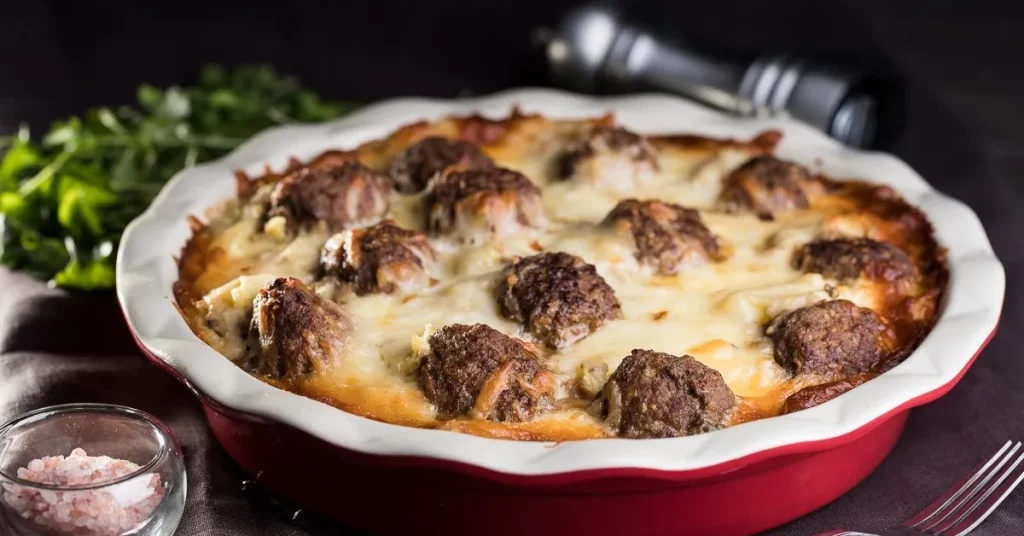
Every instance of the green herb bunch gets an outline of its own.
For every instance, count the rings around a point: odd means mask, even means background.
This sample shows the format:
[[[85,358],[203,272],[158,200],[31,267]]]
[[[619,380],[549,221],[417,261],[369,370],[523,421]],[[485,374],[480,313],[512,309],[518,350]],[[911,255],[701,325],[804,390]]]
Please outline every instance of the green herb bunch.
[[[144,210],[165,183],[180,170],[223,155],[263,129],[284,123],[325,121],[351,110],[353,105],[324,101],[290,77],[281,77],[268,66],[244,66],[228,72],[217,66],[203,67],[197,86],[159,89],[147,84],[137,88],[138,106],[90,109],[86,114],[55,123],[44,137],[34,141],[25,126],[14,136],[0,138],[0,263],[63,287],[91,290],[108,288],[114,285],[114,261],[121,233],[127,224]]]

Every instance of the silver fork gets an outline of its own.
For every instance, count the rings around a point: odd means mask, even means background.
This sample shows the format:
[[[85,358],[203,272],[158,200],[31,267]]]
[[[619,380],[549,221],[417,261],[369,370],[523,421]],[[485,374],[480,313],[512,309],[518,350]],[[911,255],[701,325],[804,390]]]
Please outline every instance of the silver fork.
[[[1024,479],[1024,454],[1021,442],[1008,441],[1000,450],[976,470],[955,484],[930,505],[898,527],[885,530],[879,535],[869,533],[845,530],[836,530],[823,533],[817,536],[909,536],[923,534],[941,536],[962,536],[971,532],[987,518],[1012,492]]]

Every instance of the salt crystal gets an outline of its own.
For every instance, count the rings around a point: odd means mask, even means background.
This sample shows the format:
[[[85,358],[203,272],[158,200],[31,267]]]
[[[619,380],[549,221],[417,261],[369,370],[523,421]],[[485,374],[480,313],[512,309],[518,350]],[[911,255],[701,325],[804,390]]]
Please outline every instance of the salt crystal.
[[[130,530],[150,517],[165,493],[160,476],[154,473],[147,473],[107,487],[90,490],[58,491],[44,490],[13,484],[3,484],[3,500],[23,518],[57,533],[72,536],[115,536]],[[78,486],[112,481],[137,471],[140,467],[133,462],[102,456],[89,457],[83,449],[75,449],[67,456],[54,456],[33,460],[17,471],[18,477],[24,480],[58,486]]]
[[[121,483],[106,488],[106,491],[111,494],[119,506],[126,507],[136,504],[151,496],[155,491],[152,482],[152,478],[156,475],[148,474],[144,474]]]

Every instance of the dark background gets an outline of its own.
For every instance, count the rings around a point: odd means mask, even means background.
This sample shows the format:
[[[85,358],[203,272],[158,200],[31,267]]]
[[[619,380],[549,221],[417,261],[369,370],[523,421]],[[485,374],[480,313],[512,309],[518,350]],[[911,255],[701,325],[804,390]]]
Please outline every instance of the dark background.
[[[948,396],[913,413],[905,436],[880,469],[843,499],[779,532],[802,535],[837,526],[876,529],[902,520],[1008,438],[1024,439],[1024,373],[1019,362],[1024,335],[1019,288],[1022,257],[1019,242],[1024,226],[1019,210],[1024,188],[1024,2],[1000,2],[686,2],[666,0],[631,3],[631,9],[697,44],[741,55],[764,50],[786,50],[847,60],[877,71],[905,75],[911,87],[906,134],[893,150],[942,190],[970,204],[979,214],[1010,277],[1001,332],[960,384]],[[168,1],[44,2],[0,0],[0,136],[24,121],[40,130],[53,120],[91,106],[130,102],[140,81],[160,85],[192,81],[201,62],[270,62],[282,71],[296,74],[326,97],[370,101],[401,95],[452,97],[545,83],[539,60],[528,48],[530,30],[538,24],[553,24],[572,3],[559,0],[426,2],[224,2]],[[199,448],[210,439],[203,428],[188,424],[199,415],[189,396],[144,364],[131,347],[110,296],[68,296],[5,274],[0,299],[0,359],[9,363],[81,355],[81,364],[121,355],[127,364],[104,369],[102,387],[83,375],[79,385],[54,395],[56,400],[117,401],[153,410],[174,424],[189,457],[190,501],[182,534],[284,533],[290,527],[262,497],[251,506],[241,488],[242,475],[216,447]],[[1018,492],[978,534],[1024,534],[1024,492]],[[123,366],[133,370],[147,395],[131,395],[117,371]],[[174,411],[146,407],[162,401],[173,401]],[[315,533],[335,533],[334,528],[313,525]]]

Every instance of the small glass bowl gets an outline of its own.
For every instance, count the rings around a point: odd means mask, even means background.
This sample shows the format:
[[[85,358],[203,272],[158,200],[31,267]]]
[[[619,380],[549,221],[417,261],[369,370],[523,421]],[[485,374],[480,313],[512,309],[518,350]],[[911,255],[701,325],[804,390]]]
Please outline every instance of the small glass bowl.
[[[82,403],[53,406],[26,413],[0,427],[0,533],[22,536],[117,536],[121,535],[168,536],[173,534],[183,513],[187,484],[182,453],[169,428],[150,414],[120,405]],[[32,460],[54,456],[68,456],[75,449],[83,449],[88,456],[107,456],[116,460],[127,460],[140,466],[129,474],[94,484],[63,486],[39,483],[19,478],[17,469],[27,467]],[[100,530],[83,527],[73,530],[56,528],[55,515],[66,521],[69,514],[65,507],[74,503],[76,511],[92,509],[99,502],[113,508],[129,527]],[[76,522],[89,526],[86,515]],[[138,514],[151,509],[148,516]]]

